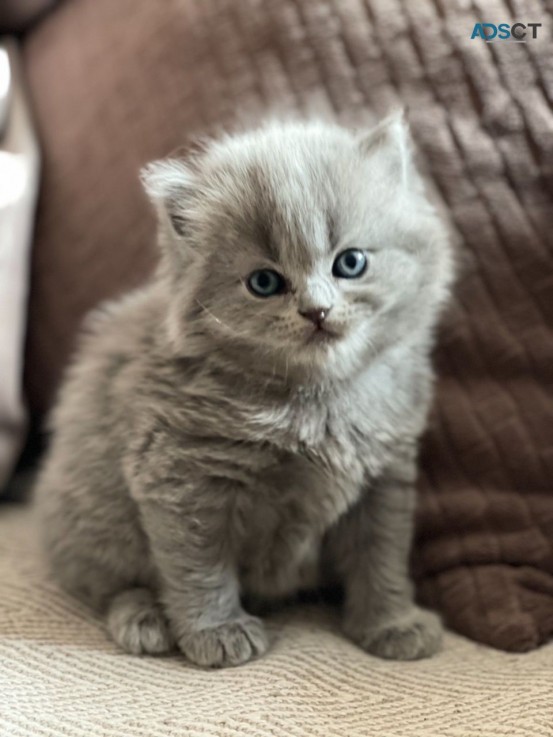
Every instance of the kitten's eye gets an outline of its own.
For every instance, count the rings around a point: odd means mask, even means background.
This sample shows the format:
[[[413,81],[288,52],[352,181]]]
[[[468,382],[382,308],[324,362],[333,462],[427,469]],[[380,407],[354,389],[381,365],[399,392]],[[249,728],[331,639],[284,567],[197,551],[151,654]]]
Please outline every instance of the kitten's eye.
[[[263,269],[255,271],[248,277],[247,284],[251,292],[257,296],[265,298],[285,291],[285,282],[282,276],[273,270],[267,269]]]
[[[356,249],[348,249],[339,254],[334,262],[332,272],[334,276],[341,278],[356,278],[360,276],[365,272],[367,265],[367,256],[363,251]]]

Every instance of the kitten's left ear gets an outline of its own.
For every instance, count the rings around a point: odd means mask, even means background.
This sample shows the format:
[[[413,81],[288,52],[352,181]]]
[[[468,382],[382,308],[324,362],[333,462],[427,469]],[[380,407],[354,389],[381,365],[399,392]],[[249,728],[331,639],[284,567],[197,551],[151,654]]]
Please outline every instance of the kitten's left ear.
[[[361,151],[367,156],[378,156],[389,172],[390,176],[396,176],[404,184],[408,184],[417,178],[413,161],[413,148],[408,126],[402,110],[388,117],[371,130],[360,137],[359,144]]]
[[[191,197],[195,184],[194,174],[187,164],[181,160],[175,159],[166,159],[152,162],[142,169],[140,177],[147,194],[159,210],[161,215],[165,214],[168,218],[174,233],[180,237],[186,235],[187,227],[186,205]]]

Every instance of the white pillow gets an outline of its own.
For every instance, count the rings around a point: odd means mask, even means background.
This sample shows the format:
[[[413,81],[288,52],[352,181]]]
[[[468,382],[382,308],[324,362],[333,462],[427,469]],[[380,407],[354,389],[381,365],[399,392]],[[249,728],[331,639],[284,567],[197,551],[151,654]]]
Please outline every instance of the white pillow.
[[[28,268],[39,173],[39,151],[23,89],[17,45],[11,38],[0,43],[0,495],[13,469],[24,439],[26,416],[22,395],[22,374],[28,288]],[[8,115],[1,115],[3,109]]]

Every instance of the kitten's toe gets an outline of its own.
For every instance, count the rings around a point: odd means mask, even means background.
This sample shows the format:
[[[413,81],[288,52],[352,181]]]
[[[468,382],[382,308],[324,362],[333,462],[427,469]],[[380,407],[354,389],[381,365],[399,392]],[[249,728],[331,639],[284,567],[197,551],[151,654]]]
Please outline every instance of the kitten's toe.
[[[126,652],[137,655],[144,654],[158,655],[169,652],[173,649],[174,644],[165,615],[148,590],[144,589],[134,589],[123,592],[114,598],[109,608],[107,620],[107,626],[115,642]]]
[[[255,617],[244,616],[243,618],[220,625],[216,627],[203,629],[186,635],[179,639],[179,646],[186,658],[195,664],[206,667],[223,667],[240,665],[265,652],[268,645],[268,641],[262,621]]]
[[[372,654],[386,659],[409,660],[415,660],[431,656],[440,649],[442,638],[442,627],[439,617],[433,613],[413,606],[409,611],[391,621],[374,626],[368,626],[359,636],[358,632],[354,638],[363,649]]]

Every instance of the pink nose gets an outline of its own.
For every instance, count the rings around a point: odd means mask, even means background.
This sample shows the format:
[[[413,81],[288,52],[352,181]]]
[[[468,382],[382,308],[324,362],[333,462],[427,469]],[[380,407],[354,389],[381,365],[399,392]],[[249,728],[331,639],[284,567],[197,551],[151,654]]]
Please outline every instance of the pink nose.
[[[331,308],[321,307],[316,307],[305,311],[299,310],[299,314],[306,319],[310,321],[319,328],[325,320]]]

